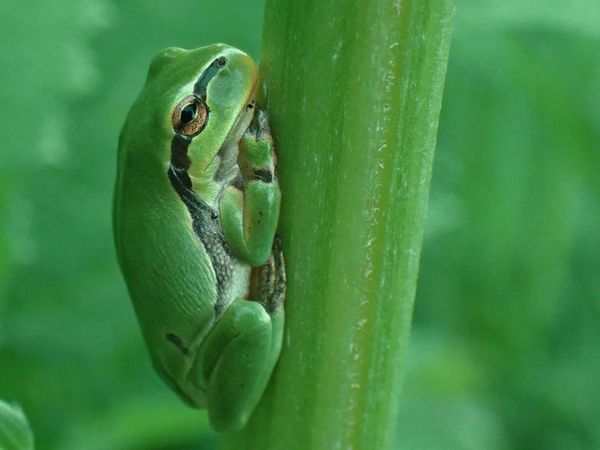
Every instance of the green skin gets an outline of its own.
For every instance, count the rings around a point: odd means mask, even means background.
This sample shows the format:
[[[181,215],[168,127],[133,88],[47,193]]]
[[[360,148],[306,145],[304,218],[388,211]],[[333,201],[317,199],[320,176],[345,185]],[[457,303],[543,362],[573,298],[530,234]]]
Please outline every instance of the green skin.
[[[119,139],[118,169],[114,202],[114,231],[118,258],[155,368],[167,383],[191,406],[207,408],[211,424],[219,431],[239,430],[244,426],[263,393],[280,352],[283,328],[284,269],[281,251],[273,243],[279,215],[280,193],[275,171],[275,156],[265,113],[254,108],[254,98],[258,81],[256,64],[243,52],[221,43],[188,51],[171,47],[163,51],[152,61],[144,88],[130,110]],[[184,139],[174,120],[187,123],[188,118],[175,110],[181,101],[193,94],[202,99],[209,113],[201,131]]]

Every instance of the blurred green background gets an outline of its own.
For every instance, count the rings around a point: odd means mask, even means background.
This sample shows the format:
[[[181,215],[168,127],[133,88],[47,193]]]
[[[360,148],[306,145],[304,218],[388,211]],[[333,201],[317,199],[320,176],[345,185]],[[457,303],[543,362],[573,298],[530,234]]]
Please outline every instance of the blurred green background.
[[[600,175],[600,3],[586,0],[522,1],[458,0],[414,319],[398,428],[398,449],[600,449]],[[4,143],[0,161],[0,398],[21,403],[30,420],[40,449],[216,449],[216,437],[207,427],[205,415],[184,407],[153,373],[116,263],[111,236],[111,200],[118,130],[144,79],[149,60],[161,48],[173,45],[190,48],[221,40],[259,56],[263,1],[174,1],[166,2],[79,0],[64,3],[33,0],[29,2],[4,2],[0,8],[0,111]]]

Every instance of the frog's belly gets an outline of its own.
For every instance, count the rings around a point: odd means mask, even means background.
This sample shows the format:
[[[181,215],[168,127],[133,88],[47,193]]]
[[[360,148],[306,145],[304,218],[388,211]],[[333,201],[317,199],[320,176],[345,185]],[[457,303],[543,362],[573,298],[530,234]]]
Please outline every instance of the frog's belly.
[[[247,299],[249,292],[251,267],[232,258],[232,269],[231,276],[229,279],[229,286],[225,286],[224,292],[223,311],[220,311],[221,314],[228,308],[231,303],[237,299]]]

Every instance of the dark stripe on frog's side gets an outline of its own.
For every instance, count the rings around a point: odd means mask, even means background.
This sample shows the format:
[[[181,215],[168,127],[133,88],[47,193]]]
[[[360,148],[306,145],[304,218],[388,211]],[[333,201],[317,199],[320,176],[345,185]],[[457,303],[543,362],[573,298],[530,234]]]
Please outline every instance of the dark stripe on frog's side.
[[[217,288],[217,297],[214,306],[215,318],[221,317],[226,300],[227,287],[231,284],[232,274],[232,260],[231,251],[223,236],[218,211],[214,209],[193,192],[191,180],[187,172],[191,164],[188,154],[188,148],[194,137],[186,136],[175,132],[171,144],[171,162],[167,174],[172,186],[189,211],[192,221],[194,231],[204,247],[211,261],[216,276]],[[194,85],[194,94],[205,101],[208,84],[226,63],[225,57],[219,57],[208,66],[199,77]],[[210,119],[210,112],[207,105],[207,123]]]
[[[191,164],[191,161],[187,153],[188,147],[192,138],[188,136],[181,135],[176,133],[173,138],[171,144],[171,165],[178,174],[181,181],[187,189],[191,189],[192,185],[191,181],[187,172]]]
[[[231,283],[233,273],[232,268],[233,264],[231,251],[223,235],[218,212],[205,202],[185,185],[189,178],[187,171],[180,171],[170,166],[168,176],[171,184],[188,210],[192,220],[193,230],[200,240],[211,261],[216,276],[217,288],[217,298],[214,305],[215,317],[220,317],[224,309],[226,298],[227,288]]]
[[[185,345],[179,336],[178,336],[173,333],[167,333],[166,336],[167,340],[168,340],[173,343],[176,347],[178,347],[183,354],[187,356],[189,354],[189,350]]]

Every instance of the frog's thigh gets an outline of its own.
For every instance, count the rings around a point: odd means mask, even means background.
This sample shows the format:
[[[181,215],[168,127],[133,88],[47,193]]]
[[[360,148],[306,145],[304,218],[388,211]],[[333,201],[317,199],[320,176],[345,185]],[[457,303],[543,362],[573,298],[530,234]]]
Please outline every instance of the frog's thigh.
[[[244,426],[254,408],[262,395],[278,356],[281,343],[282,318],[279,313],[273,321],[262,305],[257,302],[238,299],[232,303],[209,336],[203,350],[203,375],[207,385],[207,403],[210,421],[216,430],[237,430]]]

